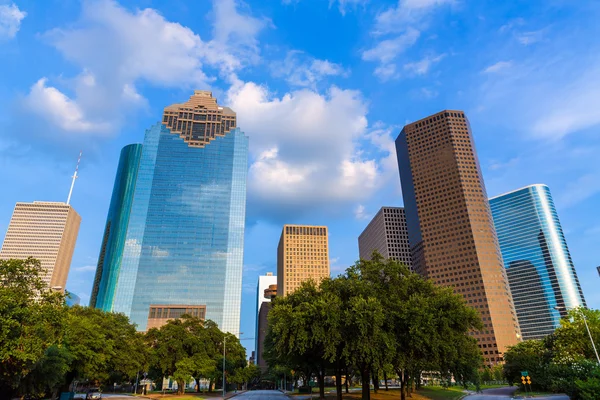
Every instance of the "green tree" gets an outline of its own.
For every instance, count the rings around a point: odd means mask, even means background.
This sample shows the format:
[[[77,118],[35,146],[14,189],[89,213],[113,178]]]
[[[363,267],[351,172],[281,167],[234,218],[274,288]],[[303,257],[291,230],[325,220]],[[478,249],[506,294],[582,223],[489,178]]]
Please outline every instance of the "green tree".
[[[75,306],[69,309],[66,322],[66,332],[63,344],[67,348],[72,360],[65,378],[64,387],[65,391],[74,379],[108,383],[110,378],[119,375],[125,378],[135,377],[140,370],[147,368],[148,349],[144,342],[144,335],[138,332],[134,326],[125,315],[105,312],[95,308]]]
[[[203,321],[195,317],[185,315],[178,319],[171,320],[161,327],[149,330],[146,335],[146,342],[151,347],[150,365],[162,372],[163,376],[171,376],[177,382],[179,395],[185,392],[185,384],[200,371],[207,372],[214,363],[207,351],[205,344],[207,339],[205,334]]]
[[[40,277],[41,266],[38,260],[30,258],[25,260],[0,260],[0,399],[10,399],[18,393],[24,393],[31,390],[40,391],[40,387],[33,388],[31,382],[27,377],[37,368],[41,368],[45,356],[54,352],[50,347],[59,345],[65,332],[64,327],[65,311],[63,294],[49,290]],[[50,385],[53,377],[46,382]]]

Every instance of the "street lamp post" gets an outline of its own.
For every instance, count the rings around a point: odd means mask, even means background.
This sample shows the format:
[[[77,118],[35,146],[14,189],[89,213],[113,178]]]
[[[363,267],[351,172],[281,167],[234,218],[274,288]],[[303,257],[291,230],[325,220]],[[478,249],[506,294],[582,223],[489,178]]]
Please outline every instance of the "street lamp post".
[[[587,320],[584,313],[580,310],[577,308],[570,308],[558,306],[554,308],[558,310],[562,309],[566,310],[573,309],[579,312],[579,313],[582,317],[593,348],[598,363],[600,366],[600,358],[593,339],[591,332],[587,323]]]

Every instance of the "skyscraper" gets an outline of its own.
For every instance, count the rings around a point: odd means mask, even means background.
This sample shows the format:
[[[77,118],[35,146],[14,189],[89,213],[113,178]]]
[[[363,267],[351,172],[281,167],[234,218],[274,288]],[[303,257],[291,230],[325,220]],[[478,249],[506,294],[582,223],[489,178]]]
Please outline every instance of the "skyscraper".
[[[40,261],[42,270],[40,276],[47,285],[56,290],[64,291],[80,226],[81,217],[69,204],[60,202],[45,202],[35,201],[31,203],[17,202],[0,252],[0,259],[24,259],[32,257]]]
[[[258,280],[257,289],[257,304],[256,319],[255,342],[255,349],[257,350],[255,359],[257,364],[261,361],[262,355],[258,350],[261,345],[262,347],[262,339],[260,334],[261,325],[260,327],[261,308],[264,303],[268,303],[271,301],[271,297],[265,297],[265,290],[271,286],[277,284],[277,277],[271,272],[267,272],[268,274],[259,276]],[[266,320],[266,314],[265,316],[265,322]]]
[[[277,292],[279,296],[284,296],[292,292],[299,287],[302,282],[311,279],[319,281],[330,276],[328,245],[328,229],[324,226],[292,225],[284,225],[278,246],[277,263]]]
[[[415,271],[441,285],[450,286],[465,298],[468,304],[477,309],[483,319],[484,329],[474,334],[477,339],[487,366],[502,361],[502,355],[508,346],[516,344],[519,340],[520,333],[506,274],[504,269],[483,180],[477,157],[469,123],[463,111],[445,110],[416,122],[406,125],[396,140],[396,145],[413,266]]]
[[[405,212],[404,208],[400,207],[382,207],[360,235],[358,240],[359,246],[359,254],[361,259],[370,259],[374,250],[378,251],[384,258],[391,258],[400,262],[412,269],[412,265]]]
[[[272,306],[271,301],[277,294],[277,284],[271,284],[262,291],[263,298],[269,301],[262,302],[257,317],[257,327],[256,336],[257,340],[256,345],[256,357],[257,365],[265,372],[268,366],[263,354],[264,350],[264,343],[266,338],[268,326],[268,314],[270,311]]]
[[[246,194],[248,139],[236,126],[236,115],[230,108],[219,106],[210,92],[196,90],[187,102],[166,107],[162,121],[147,130],[143,144],[128,145],[122,150],[101,247],[91,305],[105,310],[124,313],[142,330],[146,330],[149,319],[164,320],[184,309],[196,310],[217,323],[222,330],[237,334],[239,330]]]
[[[538,339],[552,333],[560,324],[560,318],[566,316],[567,309],[586,306],[582,291],[578,279],[549,189],[546,185],[537,184],[525,187],[490,199],[490,205],[499,242],[522,334],[524,339]]]

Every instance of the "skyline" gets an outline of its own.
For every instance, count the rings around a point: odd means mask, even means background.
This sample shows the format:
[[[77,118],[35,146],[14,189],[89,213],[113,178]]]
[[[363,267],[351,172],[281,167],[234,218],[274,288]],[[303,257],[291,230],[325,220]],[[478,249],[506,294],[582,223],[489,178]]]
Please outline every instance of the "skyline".
[[[489,197],[542,181],[550,186],[588,306],[600,309],[594,245],[600,240],[598,165],[593,156],[600,148],[597,132],[600,116],[586,104],[594,104],[600,79],[592,73],[600,67],[596,42],[598,7],[587,1],[577,5],[535,2],[518,8],[513,4],[493,5],[487,2],[466,7],[463,2],[439,2],[420,11],[408,32],[373,32],[376,19],[402,18],[400,2],[371,2],[370,7],[340,7],[303,0],[289,4],[233,3],[224,0],[216,10],[208,2],[197,4],[157,2],[145,12],[148,2],[83,2],[88,9],[51,2],[15,1],[15,5],[26,14],[14,36],[2,38],[0,51],[6,60],[0,71],[14,78],[0,86],[1,115],[0,158],[3,167],[2,186],[12,188],[0,199],[0,229],[5,233],[16,201],[64,201],[68,193],[73,164],[80,149],[85,153],[71,203],[83,218],[67,287],[88,302],[120,151],[125,144],[142,141],[144,128],[155,122],[163,107],[186,97],[193,83],[193,89],[212,89],[221,103],[236,110],[240,127],[250,137],[251,151],[241,332],[253,332],[257,275],[275,270],[277,241],[284,223],[328,225],[333,276],[358,259],[357,237],[381,206],[403,206],[392,141],[404,124],[447,108],[461,108],[469,115]],[[142,21],[159,28],[172,27],[182,40],[171,43],[143,30],[159,51],[164,44],[187,49],[167,53],[171,58],[191,62],[181,71],[168,61],[142,70],[119,52],[109,53],[105,42],[92,34],[93,26],[111,38],[125,36],[124,25],[142,26]],[[145,46],[145,39],[137,36],[122,44],[136,56],[156,62],[158,56]],[[220,45],[229,62],[222,70],[196,53]],[[77,46],[80,39],[88,37],[110,62],[103,64],[95,56]],[[65,109],[76,109],[79,117],[57,126],[55,116]],[[114,88],[107,81],[123,63],[132,67],[128,76],[117,76]],[[313,29],[301,38],[299,26],[310,14]],[[392,71],[392,64],[402,76],[383,79],[374,72]],[[215,80],[202,82],[200,71]],[[41,15],[57,9],[49,21]],[[318,131],[311,135],[303,135],[303,129]],[[331,191],[317,192],[318,187],[331,187]],[[340,175],[348,185],[336,184]],[[234,28],[224,18],[239,22]],[[274,191],[279,178],[282,190]],[[316,162],[327,157],[326,166]],[[308,112],[315,121],[305,121]]]

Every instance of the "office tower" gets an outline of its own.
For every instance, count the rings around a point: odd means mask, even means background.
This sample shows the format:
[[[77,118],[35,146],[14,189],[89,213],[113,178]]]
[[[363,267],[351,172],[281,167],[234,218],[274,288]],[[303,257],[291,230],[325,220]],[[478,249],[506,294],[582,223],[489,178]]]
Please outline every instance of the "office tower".
[[[160,308],[162,321],[183,309],[204,310],[205,318],[215,321],[222,330],[235,334],[239,333],[246,193],[248,139],[236,126],[236,115],[230,108],[220,106],[209,91],[195,91],[187,102],[166,107],[161,121],[146,131],[143,144],[128,145],[122,150],[102,242],[90,305],[108,311],[125,313],[142,331],[147,329],[149,318],[154,320]]]
[[[597,271],[600,277],[600,266],[598,266],[597,269]]]
[[[80,305],[81,299],[80,301],[80,297],[73,293],[66,291],[65,292],[65,301],[67,305],[67,306],[72,307],[76,305]]]
[[[396,140],[396,145],[413,267],[415,271],[441,285],[450,286],[481,314],[484,326],[483,330],[475,333],[487,366],[501,361],[505,350],[519,341],[520,333],[506,274],[504,269],[483,180],[477,157],[469,123],[462,111],[446,110],[405,126]]]
[[[277,285],[278,293],[282,296],[289,294],[299,287],[302,282],[311,279],[318,282],[322,279],[330,276],[328,248],[328,231],[326,226],[289,225],[284,225],[278,246],[277,263]]]
[[[272,306],[271,301],[277,294],[277,284],[272,284],[263,290],[263,298],[269,300],[261,303],[257,318],[257,340],[256,355],[257,365],[265,372],[268,366],[263,356],[264,348],[264,344],[266,337],[268,326],[268,314],[270,311]]]
[[[31,203],[17,202],[0,252],[0,259],[25,259],[31,256],[41,262],[41,271],[40,276],[47,285],[55,290],[64,291],[79,230],[81,219],[79,215],[69,204],[61,202],[45,202],[35,201]]]
[[[410,268],[412,268],[405,212],[404,208],[400,207],[382,207],[360,235],[358,240],[359,246],[359,255],[361,259],[369,260],[374,250],[379,252],[384,258],[391,258],[400,262]]]
[[[272,285],[277,285],[277,277],[271,272],[267,272],[266,275],[259,276],[257,287],[257,306],[256,317],[255,344],[255,349],[259,350],[259,343],[262,344],[261,339],[259,333],[259,321],[261,308],[262,304],[271,301],[271,297],[265,297],[264,291]],[[257,352],[255,361],[260,361],[262,354]]]
[[[552,333],[560,324],[560,318],[567,316],[567,309],[586,306],[585,301],[549,189],[546,185],[535,184],[490,199],[490,206],[511,291],[523,339],[538,339]]]

